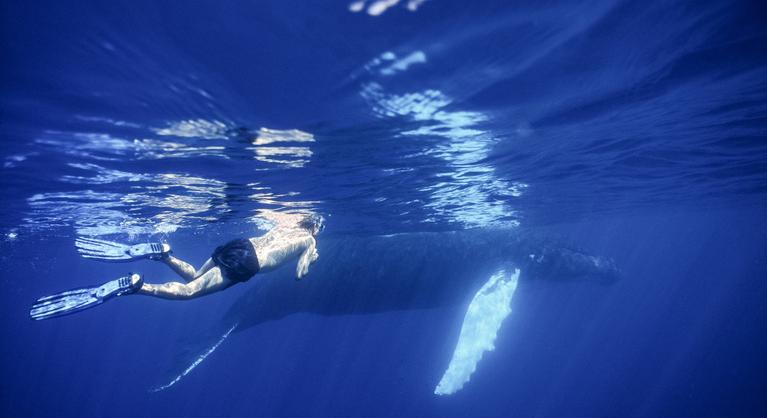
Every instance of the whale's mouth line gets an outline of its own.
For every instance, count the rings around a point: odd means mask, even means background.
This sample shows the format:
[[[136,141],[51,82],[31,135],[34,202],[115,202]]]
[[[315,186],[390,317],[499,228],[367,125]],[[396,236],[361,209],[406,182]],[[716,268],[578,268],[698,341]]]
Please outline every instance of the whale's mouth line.
[[[232,327],[227,330],[213,345],[195,359],[188,367],[166,384],[148,390],[153,393],[159,392],[172,387],[191,372],[204,361],[206,360],[209,355],[216,351],[216,350],[228,337],[234,330],[238,327],[239,323],[235,323]]]

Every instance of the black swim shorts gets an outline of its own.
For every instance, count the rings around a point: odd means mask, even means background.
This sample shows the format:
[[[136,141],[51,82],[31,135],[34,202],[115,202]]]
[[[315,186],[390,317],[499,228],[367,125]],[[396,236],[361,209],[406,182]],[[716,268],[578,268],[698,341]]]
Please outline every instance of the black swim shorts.
[[[220,268],[224,277],[229,280],[235,282],[244,282],[248,280],[259,271],[260,266],[253,246],[249,239],[236,239],[216,248],[211,257],[215,265]]]

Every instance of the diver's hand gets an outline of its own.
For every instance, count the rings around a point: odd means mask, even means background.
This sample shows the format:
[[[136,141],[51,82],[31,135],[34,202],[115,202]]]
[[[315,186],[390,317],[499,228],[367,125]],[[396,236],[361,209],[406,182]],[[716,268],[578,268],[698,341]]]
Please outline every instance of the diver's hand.
[[[317,261],[319,257],[318,250],[317,252],[316,248],[315,248],[312,254],[310,261],[310,263],[313,263]]]
[[[296,279],[297,281],[302,279],[308,272],[309,263],[305,258],[301,260],[300,260],[297,266],[296,273]]]

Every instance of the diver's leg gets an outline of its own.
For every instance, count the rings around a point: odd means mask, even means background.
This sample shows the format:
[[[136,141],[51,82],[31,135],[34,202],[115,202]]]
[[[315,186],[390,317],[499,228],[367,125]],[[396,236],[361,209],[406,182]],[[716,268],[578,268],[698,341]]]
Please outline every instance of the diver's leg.
[[[219,268],[215,267],[210,270],[201,276],[188,283],[170,282],[159,284],[143,283],[137,294],[152,296],[167,299],[181,300],[194,298],[222,290],[234,284],[234,283],[223,277]]]
[[[194,280],[198,276],[196,269],[192,265],[169,254],[168,254],[159,260],[168,266],[182,278],[187,282]]]
[[[213,258],[208,258],[201,268],[195,273],[195,277],[199,277],[205,274],[206,273],[212,268],[216,266],[212,259]]]
[[[197,270],[190,264],[184,261],[169,255],[160,260],[171,268],[175,272],[186,281],[189,282],[207,273],[211,268],[215,267],[215,264],[211,258],[206,261],[201,268]]]

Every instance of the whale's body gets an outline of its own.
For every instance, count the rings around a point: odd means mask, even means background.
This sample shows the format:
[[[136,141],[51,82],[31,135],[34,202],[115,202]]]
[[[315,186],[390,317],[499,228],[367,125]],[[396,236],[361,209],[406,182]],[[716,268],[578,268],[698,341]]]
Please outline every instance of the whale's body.
[[[564,247],[549,240],[514,230],[478,230],[435,233],[411,233],[370,237],[319,238],[318,247],[320,258],[310,269],[310,274],[297,283],[291,265],[268,277],[253,277],[256,284],[231,307],[225,320],[239,322],[242,329],[299,312],[327,315],[362,314],[396,310],[427,309],[466,303],[500,265],[521,268],[523,280],[546,279],[592,278],[607,281],[617,276],[613,261]]]
[[[294,265],[263,276],[256,275],[248,284],[251,288],[236,301],[221,320],[217,340],[207,342],[194,362],[170,383],[175,383],[209,355],[233,330],[242,331],[264,322],[276,320],[295,313],[311,313],[323,315],[355,315],[400,310],[428,309],[452,306],[471,306],[476,320],[476,312],[487,312],[491,316],[496,314],[479,305],[488,300],[510,300],[518,280],[590,278],[605,282],[617,278],[617,270],[611,260],[587,254],[520,230],[476,230],[431,233],[410,233],[370,237],[318,237],[319,260],[310,267],[309,275],[300,281],[294,279]],[[462,335],[472,335],[467,312]],[[499,327],[508,312],[496,322]]]

